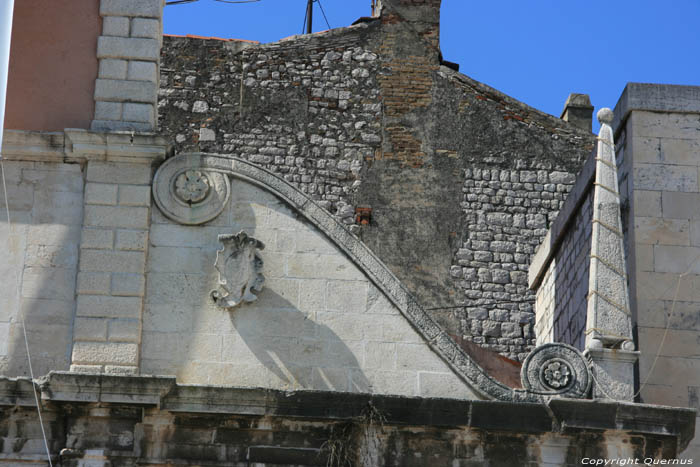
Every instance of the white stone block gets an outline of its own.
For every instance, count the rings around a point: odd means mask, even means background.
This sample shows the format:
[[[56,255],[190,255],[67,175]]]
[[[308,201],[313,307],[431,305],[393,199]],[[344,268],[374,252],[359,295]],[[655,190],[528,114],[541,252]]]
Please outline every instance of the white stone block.
[[[118,230],[117,233],[115,248],[119,250],[132,251],[145,251],[147,246],[148,238],[148,232],[141,230]]]
[[[107,341],[107,320],[103,318],[92,318],[76,317],[73,330],[73,338],[74,342],[80,342],[82,341],[93,342]]]
[[[74,373],[93,374],[102,374],[104,366],[100,365],[87,365],[71,364],[70,371]]]
[[[364,348],[365,356],[365,360],[363,368],[374,369],[396,369],[396,356],[397,348],[396,344],[389,342],[366,342]]]
[[[82,232],[80,247],[90,249],[112,249],[114,242],[114,231],[110,229],[84,228]]]
[[[112,16],[107,17],[103,18],[102,29],[102,36],[115,36],[128,37],[130,28],[130,21],[128,17]]]
[[[128,68],[127,79],[137,81],[149,81],[155,83],[157,82],[157,66],[156,62],[148,61],[135,61],[129,61]]]
[[[91,182],[144,185],[150,185],[152,174],[151,166],[145,165],[114,163],[95,161],[88,162],[87,181]]]
[[[136,296],[141,297],[144,295],[145,283],[145,276],[142,274],[132,274],[114,273],[112,274],[111,289],[112,296]]]
[[[635,189],[648,190],[657,190],[687,192],[698,192],[698,169],[694,166],[678,166],[651,164],[636,164],[633,170]]]
[[[85,205],[84,225],[98,227],[120,227],[130,229],[144,229],[148,228],[149,215],[148,208],[142,207],[120,206],[107,206]]]
[[[163,1],[159,0],[100,0],[100,16],[132,16],[141,17],[160,18],[162,14]]]
[[[149,207],[151,204],[151,188],[147,186],[122,185],[119,187],[118,204],[126,206],[136,206]]]
[[[79,192],[83,192],[83,177],[80,171],[76,173],[63,170],[53,170],[69,164],[53,164],[53,167],[44,167],[41,169],[35,169],[27,168],[22,170],[21,175],[21,181],[33,184],[36,190],[43,191],[56,191]],[[6,174],[6,180],[19,180],[19,177],[10,178],[10,174]],[[11,189],[12,185],[10,183],[7,190]]]
[[[132,20],[131,31],[131,37],[142,37],[146,38],[159,39],[161,35],[161,26],[160,21],[153,19],[135,18]]]
[[[34,194],[34,200],[32,212],[32,219],[35,224],[67,224],[80,225],[82,216],[83,197],[81,193],[67,192],[53,192],[36,190]]]
[[[93,295],[79,295],[77,299],[77,308],[76,315],[84,317],[126,318],[138,318],[141,313],[141,298],[137,297],[117,297]]]
[[[99,66],[98,77],[104,79],[109,79],[122,80],[126,79],[127,73],[127,60],[109,59],[101,59],[99,62]]]
[[[132,342],[139,343],[141,338],[141,324],[139,319],[115,319],[109,321],[108,328],[108,340],[111,342]]]
[[[154,120],[154,106],[151,104],[125,103],[123,111],[123,120],[127,121],[148,123],[152,123]]]
[[[143,81],[134,81],[103,79],[96,79],[94,100],[98,101],[139,102],[152,103],[156,102],[156,95],[157,91],[155,83]]]
[[[85,189],[85,203],[95,205],[116,205],[117,201],[118,185],[112,184],[105,184],[87,183]]]
[[[80,224],[69,225],[61,224],[34,224],[29,226],[27,233],[27,244],[54,245],[63,245],[67,243],[80,241]]]
[[[143,252],[99,250],[84,249],[81,254],[80,263],[80,271],[112,272],[125,273],[143,273],[145,265],[145,255]]]
[[[69,243],[63,246],[55,245],[27,245],[24,256],[25,262],[25,267],[60,268],[74,268],[77,264],[78,256],[77,245]],[[5,256],[6,260],[9,259],[12,261],[8,256]]]
[[[22,278],[21,297],[32,298],[56,299],[69,301],[74,299],[75,291],[76,272],[72,269],[54,268],[39,268],[34,267],[25,269]]]
[[[111,102],[97,101],[95,104],[95,119],[102,120],[112,120],[117,121],[122,118],[122,110],[123,104],[119,102]]]
[[[138,345],[133,343],[113,343],[91,342],[76,342],[73,347],[72,362],[76,364],[107,364],[134,365],[138,365]]]
[[[110,295],[110,286],[111,282],[110,273],[94,272],[78,272],[77,287],[77,294],[104,295]]]
[[[153,39],[101,36],[98,38],[97,55],[98,58],[114,58],[157,61],[159,57],[160,47],[159,41]]]

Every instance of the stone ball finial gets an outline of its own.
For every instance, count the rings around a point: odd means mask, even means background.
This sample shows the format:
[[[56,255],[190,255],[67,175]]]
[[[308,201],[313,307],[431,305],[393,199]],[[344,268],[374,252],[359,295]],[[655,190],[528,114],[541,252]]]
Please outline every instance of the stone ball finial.
[[[612,124],[614,116],[613,111],[609,108],[606,107],[601,109],[597,112],[597,117],[598,121],[602,124],[608,124],[608,125]]]

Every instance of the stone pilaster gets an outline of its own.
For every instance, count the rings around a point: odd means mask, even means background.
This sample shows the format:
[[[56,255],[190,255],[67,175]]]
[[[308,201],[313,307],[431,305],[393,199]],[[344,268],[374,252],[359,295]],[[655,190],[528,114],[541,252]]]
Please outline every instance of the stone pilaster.
[[[66,131],[67,137],[74,153],[85,152],[89,154],[86,175],[83,224],[80,246],[80,258],[78,270],[76,315],[74,325],[71,370],[80,372],[126,374],[138,373],[142,307],[145,290],[145,270],[150,221],[152,163],[164,156],[165,148],[160,140],[152,137],[121,134],[100,134]]]
[[[163,0],[100,0],[100,14],[103,19],[102,35],[98,39],[97,56],[99,60],[99,70],[95,88],[95,115],[90,129],[98,131],[120,130],[141,131],[155,131],[157,119],[156,101],[159,84],[159,59],[162,42],[162,22]]]
[[[605,107],[598,112],[598,118],[601,125],[596,156],[596,170],[592,227],[592,235],[586,331],[586,354],[589,359],[594,379],[594,397],[629,400],[633,397],[633,367],[638,355],[634,350],[623,239],[617,169],[612,129],[613,112]]]

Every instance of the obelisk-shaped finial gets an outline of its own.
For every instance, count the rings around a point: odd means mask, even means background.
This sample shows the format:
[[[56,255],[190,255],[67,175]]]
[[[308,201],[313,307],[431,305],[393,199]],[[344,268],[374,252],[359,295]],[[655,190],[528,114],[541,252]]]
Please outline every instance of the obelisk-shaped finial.
[[[584,354],[589,359],[594,380],[592,397],[628,401],[634,398],[634,365],[640,353],[634,351],[622,227],[617,169],[612,128],[613,112],[608,108],[603,108],[596,114],[601,125],[597,145],[592,227],[592,236],[587,310],[586,349]]]
[[[603,108],[598,112],[597,117],[601,125],[597,145],[591,252],[589,276],[589,290],[587,308],[586,348],[624,348],[624,350],[633,350],[632,332],[626,266],[624,250],[617,168],[612,128],[613,112],[608,108]]]

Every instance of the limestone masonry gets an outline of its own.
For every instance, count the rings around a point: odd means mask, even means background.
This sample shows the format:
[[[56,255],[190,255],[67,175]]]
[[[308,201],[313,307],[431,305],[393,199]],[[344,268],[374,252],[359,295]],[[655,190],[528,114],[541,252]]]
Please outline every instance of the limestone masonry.
[[[662,461],[698,455],[695,427],[700,390],[697,337],[698,176],[698,88],[629,84],[616,109],[599,110],[600,135],[591,134],[593,108],[587,95],[570,94],[560,119],[536,110],[463,75],[440,54],[440,0],[372,0],[373,15],[344,28],[287,38],[270,44],[212,38],[161,36],[164,0],[85,0],[83,41],[56,27],[76,24],[72,13],[44,0],[23,0],[15,25],[33,25],[71,45],[87,65],[71,84],[93,96],[73,111],[38,107],[28,128],[6,128],[0,155],[7,191],[0,198],[9,211],[0,220],[0,465],[21,466],[116,467],[191,465],[251,467],[284,466],[580,466],[585,459],[635,458]],[[53,66],[32,52],[44,44],[19,27],[13,33],[12,57],[26,68]],[[38,81],[58,95],[67,91],[66,83],[42,73]],[[11,68],[9,82],[26,94],[35,86]],[[83,121],[81,128],[55,127],[56,122]]]

